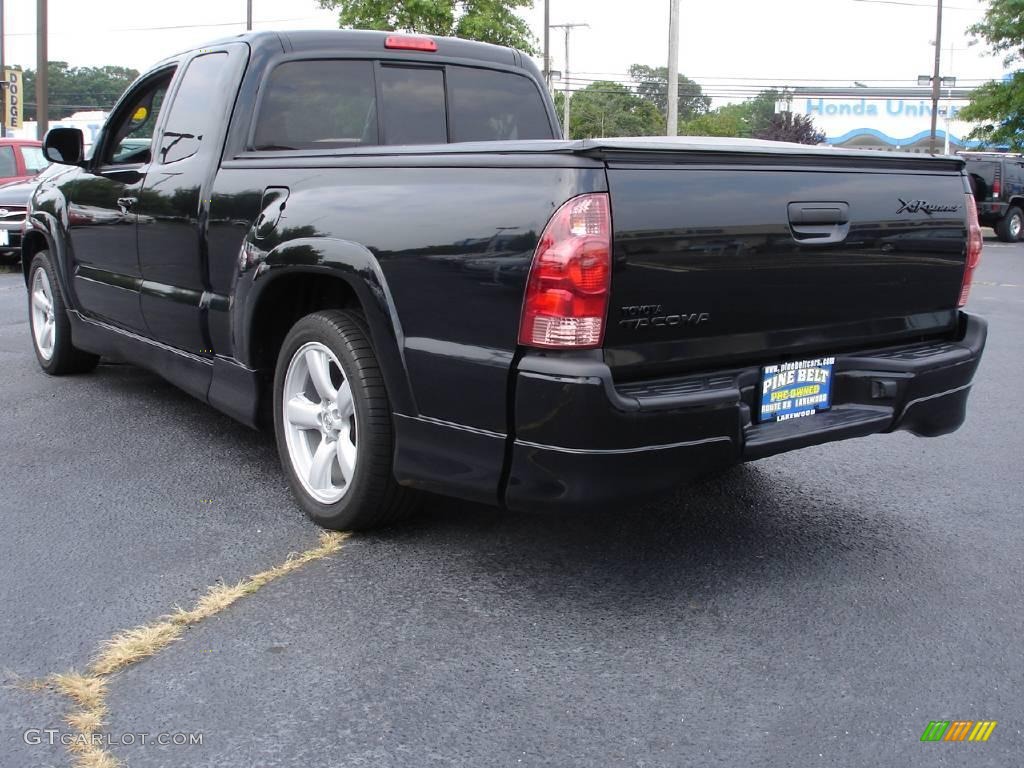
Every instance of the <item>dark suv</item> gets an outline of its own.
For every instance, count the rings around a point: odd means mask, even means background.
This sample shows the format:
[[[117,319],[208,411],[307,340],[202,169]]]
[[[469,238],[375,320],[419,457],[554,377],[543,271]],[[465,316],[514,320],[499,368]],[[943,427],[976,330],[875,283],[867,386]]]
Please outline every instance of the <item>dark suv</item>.
[[[1001,241],[1008,242],[1018,242],[1024,234],[1024,155],[1016,154],[972,152],[959,154],[966,160],[966,168],[977,205],[980,223],[993,228]]]

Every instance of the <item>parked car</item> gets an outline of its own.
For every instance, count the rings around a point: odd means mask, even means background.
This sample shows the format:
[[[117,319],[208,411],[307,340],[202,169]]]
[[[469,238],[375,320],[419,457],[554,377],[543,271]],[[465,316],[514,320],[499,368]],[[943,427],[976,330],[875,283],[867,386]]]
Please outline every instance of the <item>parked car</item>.
[[[42,152],[41,142],[27,139],[7,138],[0,138],[0,184],[28,180],[35,176],[43,170],[50,164]]]
[[[999,239],[1005,242],[1016,242],[1024,238],[1024,155],[1016,154],[973,152],[960,152],[965,159],[972,190],[979,212],[979,219],[982,224],[994,228]]]
[[[633,502],[706,470],[837,440],[898,430],[934,437],[959,428],[987,333],[984,319],[963,311],[983,243],[961,159],[736,140],[635,138],[565,141],[539,70],[515,50],[461,40],[341,30],[246,34],[166,59],[138,80],[120,100],[87,161],[80,131],[59,128],[46,135],[45,152],[70,170],[43,181],[33,196],[23,254],[32,334],[39,365],[51,375],[88,371],[102,355],[141,364],[247,425],[272,424],[284,470],[300,504],[315,521],[331,528],[360,529],[399,519],[413,507],[419,489],[525,510]],[[817,447],[797,459],[810,467],[823,460]],[[142,137],[152,143],[125,155],[123,143]]]
[[[34,177],[50,165],[43,154],[41,142],[23,139],[0,138],[0,261],[5,262],[15,261],[20,257],[21,233],[28,201],[35,184]]]
[[[25,222],[28,203],[35,186],[35,181],[29,182],[16,182],[0,185],[0,263],[14,263],[21,257],[21,234]]]

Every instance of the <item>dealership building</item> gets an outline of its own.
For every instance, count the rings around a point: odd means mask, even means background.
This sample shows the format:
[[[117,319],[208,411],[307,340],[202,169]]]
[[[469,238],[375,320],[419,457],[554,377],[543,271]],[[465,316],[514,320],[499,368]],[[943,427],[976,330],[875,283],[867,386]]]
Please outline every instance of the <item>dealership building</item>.
[[[788,92],[787,102],[793,114],[804,114],[813,119],[816,126],[826,134],[828,145],[851,148],[929,152],[932,107],[930,87],[898,88],[851,87],[831,88],[796,87]],[[968,104],[970,88],[942,88],[937,125],[938,149],[943,151],[948,132],[950,153],[978,147],[978,142],[965,139],[973,126],[958,119],[958,113]]]

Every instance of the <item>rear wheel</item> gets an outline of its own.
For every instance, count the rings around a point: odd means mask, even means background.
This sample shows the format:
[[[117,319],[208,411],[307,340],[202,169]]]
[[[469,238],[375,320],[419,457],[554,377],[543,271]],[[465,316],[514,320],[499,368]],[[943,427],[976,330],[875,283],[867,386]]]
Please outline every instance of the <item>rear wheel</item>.
[[[1005,215],[997,224],[995,228],[998,237],[1001,241],[1008,242],[1019,242],[1024,232],[1024,214],[1019,207],[1010,207]]]
[[[380,369],[361,320],[353,313],[334,310],[312,313],[295,324],[282,345],[275,372],[274,399],[275,433],[280,456],[293,491],[308,516],[322,526],[338,530],[358,530],[382,526],[406,516],[416,504],[416,493],[395,483],[392,470],[393,440],[390,405]]]
[[[99,360],[98,356],[75,348],[72,343],[70,322],[67,315],[66,306],[48,252],[40,251],[34,256],[29,273],[29,306],[30,324],[35,354],[42,369],[50,375],[61,375],[86,372],[94,369]]]

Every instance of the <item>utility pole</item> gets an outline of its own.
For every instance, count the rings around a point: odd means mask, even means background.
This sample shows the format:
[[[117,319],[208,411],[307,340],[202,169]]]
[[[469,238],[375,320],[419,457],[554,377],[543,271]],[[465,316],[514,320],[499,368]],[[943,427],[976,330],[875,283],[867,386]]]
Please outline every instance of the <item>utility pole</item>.
[[[678,66],[679,44],[679,0],[669,0],[669,39],[668,72],[667,117],[667,136],[676,136],[678,129]]]
[[[943,78],[940,84],[948,84],[947,99],[945,110],[945,137],[943,154],[950,155],[950,128],[952,105],[952,89],[955,84],[956,80],[955,76]],[[954,48],[951,44],[950,46],[949,60],[947,65],[949,68],[947,71],[953,72]]]
[[[550,0],[544,0],[544,20],[543,53],[544,58],[543,67],[543,75],[546,86],[550,92],[551,87],[550,48]]]
[[[247,31],[252,31],[252,0],[247,0],[247,14],[246,27]]]
[[[9,85],[6,81],[6,74],[4,54],[4,0],[0,0],[0,77],[4,81],[2,86],[0,86],[0,138],[6,137],[6,121],[7,111],[4,97],[6,90]]]
[[[560,28],[564,29],[565,37],[565,63],[563,75],[564,110],[563,121],[563,132],[564,138],[569,138],[570,134],[570,101],[569,78],[570,68],[569,64],[570,44],[570,34],[572,29],[579,27],[589,27],[589,24],[583,23],[567,23],[561,24],[551,25],[551,28]]]
[[[932,100],[930,146],[930,153],[935,155],[937,148],[937,130],[938,106],[940,98],[941,79],[940,74],[941,52],[942,12],[942,0],[937,0],[937,16],[936,27],[934,68],[932,80]]]
[[[36,87],[37,136],[39,140],[43,139],[48,129],[48,63],[47,40],[48,36],[47,23],[47,0],[37,0],[37,54]]]

